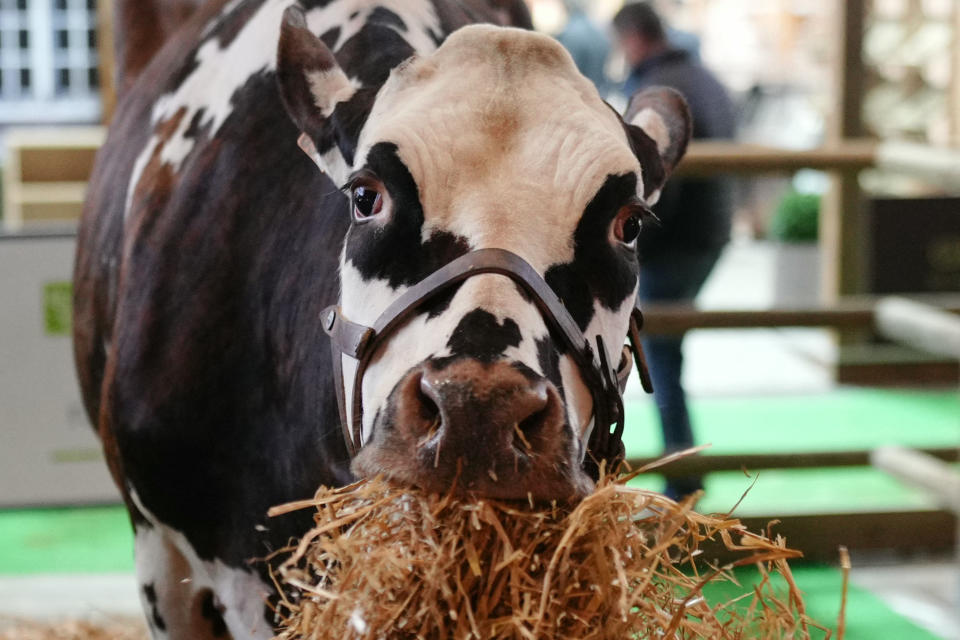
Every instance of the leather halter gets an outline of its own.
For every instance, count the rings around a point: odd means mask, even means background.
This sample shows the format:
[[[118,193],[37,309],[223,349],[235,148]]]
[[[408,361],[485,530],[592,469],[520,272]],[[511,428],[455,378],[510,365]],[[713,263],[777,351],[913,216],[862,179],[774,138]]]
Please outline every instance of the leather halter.
[[[324,329],[331,339],[336,392],[344,437],[351,456],[356,455],[362,444],[362,383],[364,374],[375,352],[401,324],[414,315],[420,307],[443,291],[473,276],[492,273],[509,277],[530,295],[555,339],[559,338],[578,367],[594,401],[594,429],[588,436],[590,457],[584,460],[585,467],[595,478],[600,460],[608,460],[607,469],[614,468],[625,456],[622,442],[623,418],[622,394],[635,359],[644,390],[650,393],[652,388],[639,336],[643,321],[639,308],[635,306],[630,316],[629,347],[623,346],[620,362],[616,370],[609,365],[602,338],[597,335],[594,344],[585,336],[555,293],[540,275],[518,255],[502,249],[482,249],[465,254],[437,270],[407,290],[387,307],[371,327],[349,321],[337,305],[326,308],[322,317]],[[357,361],[352,397],[352,410],[348,418],[341,355],[346,355]]]

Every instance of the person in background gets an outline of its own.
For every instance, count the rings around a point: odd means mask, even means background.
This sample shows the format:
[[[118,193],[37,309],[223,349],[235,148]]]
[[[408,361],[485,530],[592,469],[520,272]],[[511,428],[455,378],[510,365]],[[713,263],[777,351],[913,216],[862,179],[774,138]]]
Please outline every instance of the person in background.
[[[593,82],[601,96],[605,96],[611,89],[605,69],[611,46],[608,35],[591,20],[584,7],[585,0],[563,0],[568,14],[568,20],[564,29],[556,38],[570,53],[579,71]]]
[[[730,236],[732,210],[728,182],[721,178],[675,178],[668,183],[653,210],[662,223],[645,230],[639,241],[640,272],[639,295],[642,303],[669,303],[692,302],[715,264]],[[625,5],[613,19],[614,32],[631,70],[623,89],[628,98],[637,90],[656,85],[672,87],[685,96],[693,115],[693,139],[733,138],[735,124],[734,107],[725,89],[716,78],[685,51],[670,45],[664,24],[648,3],[643,2]],[[644,341],[667,453],[694,446],[694,438],[681,378],[683,365],[682,336],[649,336]],[[664,491],[669,497],[678,498],[702,489],[702,477],[670,478]]]

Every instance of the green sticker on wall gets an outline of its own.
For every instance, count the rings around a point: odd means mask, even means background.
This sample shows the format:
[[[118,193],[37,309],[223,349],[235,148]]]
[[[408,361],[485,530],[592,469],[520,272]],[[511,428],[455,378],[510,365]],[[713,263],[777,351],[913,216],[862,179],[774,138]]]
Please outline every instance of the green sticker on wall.
[[[53,336],[62,336],[69,335],[71,330],[72,286],[70,281],[46,282],[43,287],[43,301],[45,334]]]

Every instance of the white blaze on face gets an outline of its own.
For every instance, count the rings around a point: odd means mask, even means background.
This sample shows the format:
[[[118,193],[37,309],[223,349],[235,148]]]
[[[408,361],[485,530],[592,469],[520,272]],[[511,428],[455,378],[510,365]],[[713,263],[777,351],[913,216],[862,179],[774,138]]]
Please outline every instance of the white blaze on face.
[[[392,143],[417,184],[425,216],[423,239],[440,230],[464,238],[473,249],[503,248],[522,256],[542,277],[550,267],[574,260],[573,234],[586,207],[609,176],[641,172],[617,115],[601,100],[592,84],[577,72],[568,53],[548,36],[512,29],[473,25],[454,33],[432,56],[416,59],[394,71],[379,95],[360,139],[354,168],[361,168],[371,147],[380,142]],[[519,325],[523,341],[505,354],[541,374],[535,341],[548,335],[540,312],[504,277],[478,276],[465,282],[446,311],[433,320],[415,319],[394,335],[364,376],[364,436],[368,436],[375,415],[404,374],[425,359],[443,354],[453,330],[465,314],[480,306],[500,319],[511,318]],[[385,281],[364,281],[348,262],[344,263],[342,305],[348,317],[369,324],[402,292],[391,290]],[[575,366],[566,356],[559,361],[567,407],[573,429],[584,429],[592,416],[592,401]],[[605,340],[619,351],[628,325],[621,312],[604,311],[609,320],[597,320]]]
[[[195,70],[173,91],[159,98],[152,109],[151,125],[155,127],[183,113],[177,129],[163,140],[153,135],[135,163],[129,186],[125,211],[129,211],[135,189],[148,163],[159,147],[161,161],[177,171],[194,148],[196,140],[185,135],[195,117],[200,114],[199,128],[210,127],[210,136],[215,136],[233,110],[233,97],[254,75],[275,70],[276,49],[283,12],[294,0],[266,0],[226,47],[222,47],[219,38],[210,38],[197,50]],[[392,26],[417,52],[426,53],[436,48],[430,33],[440,33],[439,20],[429,0],[335,0],[326,5],[306,12],[308,27],[318,35],[336,27],[342,30],[334,52],[361,29],[375,8],[383,7],[396,13],[405,23],[407,31]],[[239,6],[231,1],[205,30],[205,35],[226,15]],[[356,89],[357,80],[350,80]]]

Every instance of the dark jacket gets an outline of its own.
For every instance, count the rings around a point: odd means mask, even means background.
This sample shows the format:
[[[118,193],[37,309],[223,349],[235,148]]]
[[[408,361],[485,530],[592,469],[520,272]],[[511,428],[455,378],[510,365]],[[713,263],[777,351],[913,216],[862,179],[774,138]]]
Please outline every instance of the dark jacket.
[[[679,178],[669,181],[658,203],[653,209],[662,222],[662,226],[645,231],[640,240],[640,259],[651,259],[664,253],[679,250],[695,251],[720,247],[729,242],[732,210],[729,179],[718,177],[705,178]],[[624,90],[628,97],[637,90],[656,85],[672,87],[685,96],[693,116],[693,139],[721,139],[733,137],[735,128],[734,107],[725,89],[711,72],[691,59],[685,51],[669,50],[636,66],[624,84]]]

